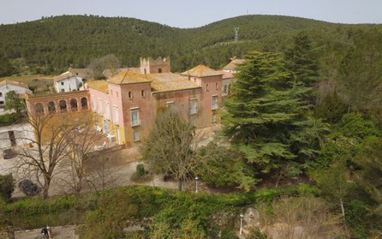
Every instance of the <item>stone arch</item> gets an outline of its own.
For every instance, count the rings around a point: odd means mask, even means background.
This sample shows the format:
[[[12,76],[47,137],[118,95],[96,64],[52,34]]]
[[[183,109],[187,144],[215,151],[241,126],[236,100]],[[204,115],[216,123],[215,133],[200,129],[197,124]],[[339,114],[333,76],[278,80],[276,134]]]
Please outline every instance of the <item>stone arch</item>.
[[[48,110],[49,114],[53,114],[56,113],[56,107],[54,102],[53,101],[49,101],[51,102],[48,102],[47,107],[48,105]]]
[[[60,100],[59,104],[60,112],[67,112],[67,104],[65,100]]]
[[[88,110],[88,99],[86,97],[82,97],[81,100],[81,106],[82,110]]]
[[[42,103],[36,103],[34,106],[34,110],[36,115],[44,115],[44,108]]]
[[[71,111],[78,111],[78,104],[77,99],[71,99],[70,101],[70,105]]]

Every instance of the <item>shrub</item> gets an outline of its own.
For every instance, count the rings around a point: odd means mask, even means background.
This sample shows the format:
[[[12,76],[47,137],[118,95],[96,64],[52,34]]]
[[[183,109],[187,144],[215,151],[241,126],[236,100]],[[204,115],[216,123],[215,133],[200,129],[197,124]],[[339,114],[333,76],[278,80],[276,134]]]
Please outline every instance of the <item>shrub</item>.
[[[14,178],[13,178],[12,174],[8,174],[6,175],[0,175],[0,197],[3,198],[4,201],[9,201],[11,198],[12,194],[14,190],[15,184]]]
[[[138,164],[136,168],[136,174],[138,178],[139,178],[145,175],[145,169],[143,164]]]

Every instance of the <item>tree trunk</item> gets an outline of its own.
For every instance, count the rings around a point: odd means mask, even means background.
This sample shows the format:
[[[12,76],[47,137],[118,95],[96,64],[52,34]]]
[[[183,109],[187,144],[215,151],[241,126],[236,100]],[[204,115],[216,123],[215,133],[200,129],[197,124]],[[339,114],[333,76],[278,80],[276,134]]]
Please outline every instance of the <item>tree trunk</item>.
[[[43,187],[42,190],[42,197],[43,199],[47,199],[49,196],[49,189],[51,181],[50,177],[49,176],[45,176],[44,179],[45,182]]]
[[[343,202],[342,198],[340,198],[340,202],[341,210],[343,216],[345,229],[347,237],[350,238],[350,237],[347,226],[346,221],[345,215],[345,211]]]
[[[178,183],[178,190],[181,191],[182,191],[183,185],[183,181],[180,179]]]

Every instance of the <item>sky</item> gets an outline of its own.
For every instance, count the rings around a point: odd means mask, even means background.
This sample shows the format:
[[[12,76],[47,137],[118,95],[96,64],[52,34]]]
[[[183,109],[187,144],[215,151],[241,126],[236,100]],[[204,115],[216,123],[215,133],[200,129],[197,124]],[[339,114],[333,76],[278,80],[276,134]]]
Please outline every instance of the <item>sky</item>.
[[[44,16],[71,15],[97,15],[110,17],[114,16],[131,17],[149,21],[156,22],[174,27],[186,28],[199,27],[220,20],[237,16],[249,14],[277,15],[294,16],[331,22],[336,23],[382,23],[382,0],[0,0],[0,24],[10,24],[27,21],[37,20]]]

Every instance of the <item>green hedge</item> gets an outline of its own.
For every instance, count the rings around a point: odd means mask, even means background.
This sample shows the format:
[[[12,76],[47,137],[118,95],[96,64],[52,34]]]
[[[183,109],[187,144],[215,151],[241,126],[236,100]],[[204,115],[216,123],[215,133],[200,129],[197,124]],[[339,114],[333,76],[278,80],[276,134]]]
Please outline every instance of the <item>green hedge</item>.
[[[209,220],[209,216],[219,211],[230,211],[239,212],[243,207],[254,204],[257,202],[269,202],[285,196],[297,197],[298,196],[319,196],[320,190],[316,187],[308,185],[297,185],[284,187],[268,189],[262,189],[249,193],[217,194],[213,194],[205,192],[196,193],[180,192],[174,190],[147,186],[138,186],[122,187],[105,191],[98,195],[91,194],[79,196],[73,195],[55,196],[45,200],[36,197],[30,198],[25,198],[6,205],[4,212],[11,218],[15,220],[15,225],[24,228],[37,228],[48,224],[53,226],[56,225],[75,224],[82,221],[88,212],[96,212],[104,204],[106,199],[115,196],[122,195],[125,199],[128,198],[128,203],[136,205],[138,209],[134,217],[138,219],[156,216],[163,219],[163,215],[167,215],[169,220],[175,218],[187,220],[187,216],[196,217],[200,219],[200,225],[206,227]],[[120,194],[115,194],[117,190]]]

